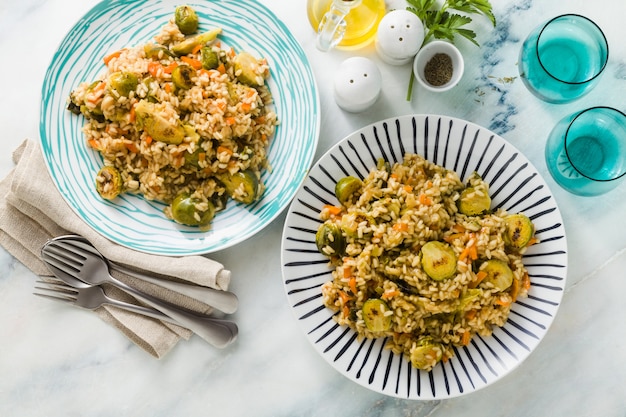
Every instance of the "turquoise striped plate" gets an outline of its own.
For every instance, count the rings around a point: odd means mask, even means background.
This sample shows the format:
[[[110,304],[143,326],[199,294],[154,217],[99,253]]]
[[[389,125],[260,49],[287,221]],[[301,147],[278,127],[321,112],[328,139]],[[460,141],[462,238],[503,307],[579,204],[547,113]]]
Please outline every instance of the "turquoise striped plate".
[[[113,201],[105,201],[99,197],[93,185],[94,177],[102,163],[100,155],[88,147],[81,131],[84,119],[71,114],[66,108],[68,95],[81,82],[95,79],[105,70],[102,57],[125,46],[142,44],[150,40],[171,17],[179,1],[169,0],[147,1],[133,0],[101,1],[78,22],[64,39],[52,59],[43,83],[40,125],[40,135],[43,154],[53,181],[71,208],[90,226],[103,236],[121,245],[147,253],[176,256],[209,253],[229,247],[254,235],[276,218],[290,202],[303,181],[314,157],[319,135],[320,113],[318,91],[310,65],[301,47],[285,25],[267,8],[255,1],[204,1],[190,4],[199,14],[201,28],[222,27],[221,41],[238,51],[247,50],[268,60],[271,70],[269,85],[275,101],[274,106],[280,122],[269,148],[269,160],[273,170],[262,174],[267,187],[262,199],[249,207],[231,202],[227,209],[216,216],[211,230],[206,232],[176,224],[162,215],[163,205],[130,195],[124,195]]]

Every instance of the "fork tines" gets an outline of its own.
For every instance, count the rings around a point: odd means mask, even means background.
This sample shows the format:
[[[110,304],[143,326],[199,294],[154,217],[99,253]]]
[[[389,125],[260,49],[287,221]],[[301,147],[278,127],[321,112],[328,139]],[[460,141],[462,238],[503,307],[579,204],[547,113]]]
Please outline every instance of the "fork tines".
[[[35,290],[45,291],[46,293],[37,292],[33,292],[34,295],[58,301],[61,301],[71,303],[75,303],[77,296],[77,291],[74,289],[64,284],[51,281],[43,281],[39,280],[34,283],[46,285],[44,286],[35,286]]]

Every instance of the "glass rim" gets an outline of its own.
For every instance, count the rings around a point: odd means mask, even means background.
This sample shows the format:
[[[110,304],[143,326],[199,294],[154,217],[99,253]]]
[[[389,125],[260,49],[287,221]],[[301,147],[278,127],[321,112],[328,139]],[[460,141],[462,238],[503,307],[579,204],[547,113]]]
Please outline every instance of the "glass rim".
[[[564,150],[567,158],[571,166],[576,172],[584,177],[593,181],[600,182],[606,182],[606,183],[620,179],[626,175],[626,170],[618,176],[608,179],[598,179],[585,174],[580,171],[574,164],[571,159],[568,151],[567,142],[570,129],[577,119],[584,114],[588,112],[600,109],[608,110],[617,114],[624,118],[626,121],[626,114],[620,110],[612,107],[606,106],[594,106],[581,111],[577,113],[574,117],[569,123],[565,132],[564,141]]]
[[[582,15],[573,13],[568,13],[566,14],[562,14],[552,18],[544,24],[539,33],[535,42],[537,59],[540,65],[547,75],[559,82],[571,85],[581,85],[590,82],[601,75],[608,64],[609,56],[609,45],[603,30],[592,20]],[[606,48],[606,57],[601,68],[591,77],[582,81],[575,82],[563,80],[553,75],[544,65],[539,53],[539,43],[543,33],[550,24],[559,19],[565,18],[566,17],[579,17],[589,22],[598,30],[604,41]]]

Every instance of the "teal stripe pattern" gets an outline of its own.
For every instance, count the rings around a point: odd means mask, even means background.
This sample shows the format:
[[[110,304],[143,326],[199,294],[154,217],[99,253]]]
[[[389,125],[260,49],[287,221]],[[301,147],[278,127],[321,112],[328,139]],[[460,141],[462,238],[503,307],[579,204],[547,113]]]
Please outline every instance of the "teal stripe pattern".
[[[123,47],[142,44],[151,40],[171,17],[179,2],[171,0],[142,1],[138,0],[118,0],[100,2],[77,22],[62,41],[52,59],[44,79],[40,115],[40,142],[48,170],[58,190],[75,213],[100,234],[118,244],[143,252],[161,255],[176,256],[211,253],[239,243],[259,232],[276,218],[288,205],[300,187],[313,160],[319,137],[320,119],[319,96],[314,76],[304,51],[286,26],[267,8],[255,1],[203,1],[190,4],[200,15],[200,31],[215,27],[222,27],[221,42],[237,51],[245,50],[267,59],[271,69],[268,85],[274,97],[273,106],[280,123],[270,144],[268,154],[271,169],[261,174],[267,188],[261,200],[249,206],[230,202],[227,209],[216,216],[211,231],[204,232],[192,227],[181,226],[164,217],[162,204],[131,195],[124,195],[113,201],[105,201],[98,196],[94,186],[94,177],[102,163],[100,154],[88,147],[81,129],[85,119],[66,110],[69,94],[80,82],[96,80],[106,69],[101,58]]]

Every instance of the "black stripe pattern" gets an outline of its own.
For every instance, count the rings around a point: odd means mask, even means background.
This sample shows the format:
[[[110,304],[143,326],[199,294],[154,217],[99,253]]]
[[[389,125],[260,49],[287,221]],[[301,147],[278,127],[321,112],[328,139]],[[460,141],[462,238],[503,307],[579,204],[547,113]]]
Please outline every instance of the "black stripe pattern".
[[[306,334],[317,350],[335,369],[360,385],[390,396],[409,399],[441,399],[464,395],[493,383],[519,365],[539,343],[552,323],[562,298],[567,272],[567,243],[559,209],[546,184],[529,161],[516,149],[502,138],[483,128],[459,119],[433,115],[410,115],[377,122],[354,133],[336,144],[311,169],[309,175],[290,208],[284,226],[282,249],[282,269],[288,300]],[[455,357],[427,372],[414,369],[406,357],[394,354],[384,348],[386,339],[359,340],[351,329],[337,325],[332,317],[334,313],[322,305],[321,285],[333,277],[326,258],[316,251],[314,234],[320,224],[319,214],[323,204],[338,204],[333,192],[336,181],[349,174],[364,179],[380,157],[393,164],[402,160],[405,153],[417,153],[437,164],[456,171],[463,181],[476,170],[490,186],[494,208],[503,208],[511,212],[523,212],[532,219],[537,228],[536,235],[540,242],[528,249],[523,259],[532,281],[528,297],[519,299],[512,307],[510,316],[504,327],[495,329],[491,337],[474,336],[469,346],[455,349]]]

